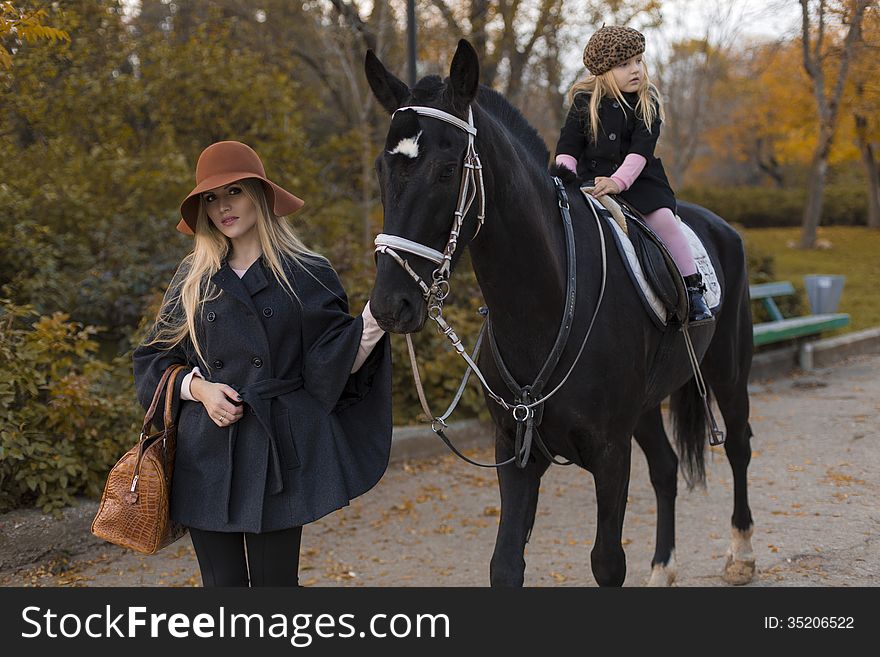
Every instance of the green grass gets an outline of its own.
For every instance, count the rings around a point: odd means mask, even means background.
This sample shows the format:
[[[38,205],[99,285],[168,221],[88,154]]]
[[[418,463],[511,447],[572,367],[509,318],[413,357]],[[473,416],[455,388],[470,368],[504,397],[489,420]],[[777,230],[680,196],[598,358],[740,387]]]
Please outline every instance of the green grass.
[[[753,248],[774,258],[774,278],[779,281],[786,280],[792,282],[803,300],[803,308],[808,309],[803,276],[811,274],[830,274],[846,276],[838,312],[850,313],[851,322],[848,327],[834,333],[842,333],[880,326],[880,291],[877,286],[880,281],[880,231],[859,227],[820,227],[817,240],[830,243],[830,249],[801,250],[792,248],[788,244],[798,241],[800,228],[741,229],[748,249]]]

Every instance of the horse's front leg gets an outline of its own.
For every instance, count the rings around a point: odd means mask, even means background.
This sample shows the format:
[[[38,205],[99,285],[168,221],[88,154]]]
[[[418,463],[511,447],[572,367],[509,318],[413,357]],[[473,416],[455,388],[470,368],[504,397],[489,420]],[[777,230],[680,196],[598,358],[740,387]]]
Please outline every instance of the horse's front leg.
[[[630,473],[631,447],[631,440],[628,434],[625,439],[609,439],[591,460],[589,468],[594,476],[598,513],[596,539],[591,554],[592,571],[599,586],[622,586],[626,575],[626,558],[621,542]]]
[[[497,469],[501,501],[500,519],[493,556],[490,565],[490,582],[493,587],[504,586],[523,586],[525,568],[524,551],[534,522],[539,492],[540,479],[549,466],[549,462],[539,454],[530,459],[526,467],[522,469],[511,463]],[[496,435],[495,452],[497,461],[508,460],[513,454],[513,447],[499,435]]]

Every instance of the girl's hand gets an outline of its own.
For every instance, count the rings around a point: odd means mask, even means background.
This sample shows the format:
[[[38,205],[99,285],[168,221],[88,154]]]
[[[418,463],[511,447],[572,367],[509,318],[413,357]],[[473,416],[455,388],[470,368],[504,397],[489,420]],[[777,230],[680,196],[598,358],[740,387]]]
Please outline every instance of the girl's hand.
[[[190,386],[190,392],[195,399],[202,403],[211,420],[220,427],[226,427],[240,420],[244,413],[244,407],[241,403],[241,398],[236,390],[226,384],[209,382],[198,377],[193,377]]]
[[[594,183],[594,188],[589,193],[596,198],[607,194],[619,194],[621,190],[618,184],[612,179],[608,177],[596,177]]]

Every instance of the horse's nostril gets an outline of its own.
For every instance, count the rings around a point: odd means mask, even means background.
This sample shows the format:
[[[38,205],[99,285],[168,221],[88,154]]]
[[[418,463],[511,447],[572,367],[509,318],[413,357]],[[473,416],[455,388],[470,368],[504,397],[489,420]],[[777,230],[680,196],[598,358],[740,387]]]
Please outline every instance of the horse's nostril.
[[[411,313],[411,305],[407,298],[400,295],[396,300],[395,309],[395,321],[399,324],[407,318]]]

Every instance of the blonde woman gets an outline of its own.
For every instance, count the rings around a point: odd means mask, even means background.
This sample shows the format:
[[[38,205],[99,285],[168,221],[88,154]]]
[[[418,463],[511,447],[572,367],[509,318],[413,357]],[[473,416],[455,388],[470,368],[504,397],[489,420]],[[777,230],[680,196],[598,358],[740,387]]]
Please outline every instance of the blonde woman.
[[[639,31],[627,27],[603,26],[588,41],[582,57],[590,75],[574,84],[568,94],[570,109],[561,131],[556,150],[556,164],[576,172],[592,189],[591,194],[597,197],[607,194],[619,195],[644,216],[649,227],[662,239],[684,278],[690,302],[689,322],[712,320],[712,314],[703,297],[705,289],[689,246],[675,216],[676,201],[661,161],[653,155],[664,113],[659,93],[649,79],[643,59],[646,39]]]
[[[225,141],[211,145],[201,153],[196,169],[196,186],[183,202],[178,230],[195,236],[193,251],[185,257],[170,284],[151,332],[134,353],[134,373],[139,399],[146,407],[164,369],[175,362],[189,366],[174,392],[180,411],[170,513],[173,519],[189,527],[204,586],[297,586],[301,526],[345,505],[377,483],[387,465],[391,440],[390,350],[367,305],[361,317],[349,316],[346,296],[334,270],[324,258],[306,248],[283,217],[298,210],[304,202],[267,178],[258,153],[240,142]]]

